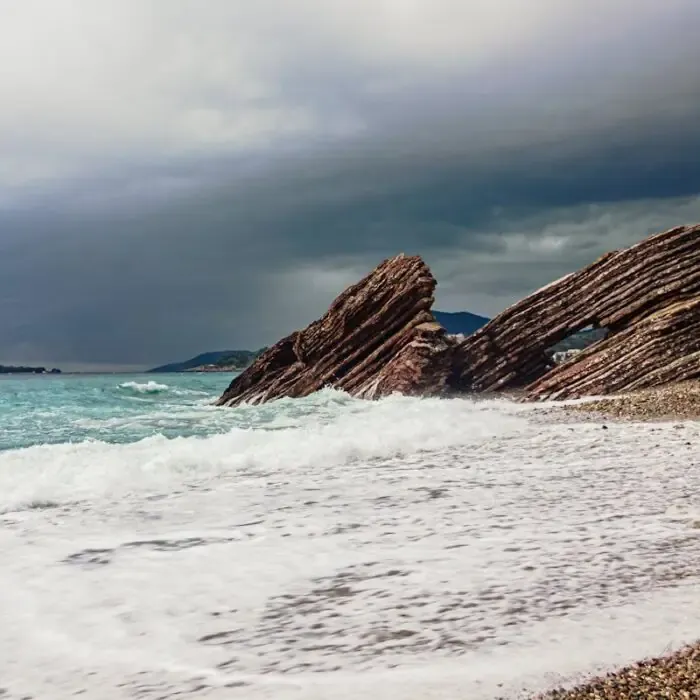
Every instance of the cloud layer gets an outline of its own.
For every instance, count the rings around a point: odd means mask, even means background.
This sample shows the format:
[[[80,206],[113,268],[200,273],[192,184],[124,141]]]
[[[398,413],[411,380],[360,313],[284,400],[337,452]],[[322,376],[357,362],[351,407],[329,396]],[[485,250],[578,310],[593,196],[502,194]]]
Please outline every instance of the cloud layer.
[[[492,314],[549,280],[652,231],[700,219],[700,77],[698,73],[700,8],[695,0],[588,1],[508,0],[463,3],[456,0],[282,1],[99,0],[93,2],[0,1],[0,102],[0,315],[3,320],[0,360],[149,365],[214,348],[257,347],[322,313],[335,294],[386,256],[403,250],[423,254],[439,278],[440,307]]]

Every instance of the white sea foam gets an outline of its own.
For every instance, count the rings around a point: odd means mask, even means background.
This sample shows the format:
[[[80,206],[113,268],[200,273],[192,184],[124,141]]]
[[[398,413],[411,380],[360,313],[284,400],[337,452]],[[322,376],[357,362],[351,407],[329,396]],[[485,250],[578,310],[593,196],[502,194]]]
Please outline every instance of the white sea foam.
[[[419,400],[394,397],[376,402],[359,402],[333,391],[306,400],[220,411],[203,407],[214,419],[231,422],[221,434],[196,438],[151,438],[123,446],[100,442],[36,447],[0,453],[0,540],[4,556],[0,574],[0,681],[12,700],[25,696],[59,699],[79,692],[106,700],[168,696],[289,700],[354,700],[376,694],[404,700],[513,697],[521,687],[542,687],[580,672],[650,654],[700,636],[700,607],[696,604],[700,535],[700,473],[696,448],[700,425],[544,424],[535,408],[499,402]]]
[[[111,444],[95,440],[57,445],[43,445],[0,453],[0,511],[43,500],[70,502],[119,494],[160,491],[188,484],[201,483],[216,477],[237,478],[241,473],[292,472],[297,469],[324,469],[381,459],[395,458],[475,444],[498,435],[523,432],[528,425],[514,406],[509,414],[501,413],[496,402],[479,406],[469,401],[413,400],[398,396],[377,402],[359,402],[326,391],[326,401],[316,403],[310,412],[283,410],[296,408],[290,400],[274,405],[241,409],[241,423],[251,427],[234,427],[224,433],[207,437],[169,439],[157,436],[128,444]],[[231,411],[212,409],[190,413],[192,419],[233,417]],[[109,419],[101,422],[104,427],[130,427],[139,417]],[[151,422],[165,421],[173,414],[157,413],[146,417]],[[83,425],[101,425],[96,421],[89,421]]]
[[[167,385],[158,383],[150,379],[148,382],[143,383],[132,381],[130,381],[119,384],[119,389],[128,390],[141,394],[157,394],[168,391],[170,387]]]

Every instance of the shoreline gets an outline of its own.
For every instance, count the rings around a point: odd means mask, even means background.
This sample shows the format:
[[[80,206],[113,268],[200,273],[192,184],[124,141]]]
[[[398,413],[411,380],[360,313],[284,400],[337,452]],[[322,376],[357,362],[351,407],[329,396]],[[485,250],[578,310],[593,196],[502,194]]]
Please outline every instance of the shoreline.
[[[634,700],[660,698],[667,700],[691,700],[700,697],[700,640],[674,651],[639,661],[610,672],[592,677],[568,687],[557,687],[534,696],[531,700]]]
[[[700,420],[700,380],[689,380],[683,382],[627,393],[592,398],[579,403],[542,406],[540,414],[554,420],[561,419],[570,420],[573,415],[583,421],[598,422],[602,421],[623,422],[676,422]]]
[[[388,404],[370,411],[370,402],[340,403],[338,415],[360,417],[329,434],[314,414],[301,427],[312,449],[301,453],[297,432],[270,431],[245,455],[251,442],[177,440],[164,451],[162,441],[147,441],[134,448],[71,450],[71,469],[82,482],[81,505],[74,511],[75,485],[61,468],[45,473],[29,466],[48,462],[46,451],[18,455],[17,492],[7,489],[8,527],[23,528],[6,555],[19,594],[7,607],[5,646],[16,653],[16,672],[31,685],[20,694],[51,695],[51,683],[89,695],[114,692],[130,668],[137,682],[167,683],[172,692],[192,692],[180,668],[215,669],[231,646],[264,651],[265,660],[252,655],[222,671],[222,678],[251,676],[254,681],[231,694],[246,700],[265,696],[354,699],[373,694],[373,684],[385,681],[383,694],[394,697],[493,700],[497,697],[561,700],[594,697],[580,694],[600,676],[700,639],[696,578],[700,540],[690,512],[674,513],[672,522],[657,525],[658,514],[689,492],[693,501],[699,481],[688,474],[698,463],[696,449],[684,447],[684,434],[700,437],[700,424],[685,427],[611,424],[608,432],[598,424],[545,427],[544,411],[561,411],[551,404],[514,404],[489,399],[480,416],[468,401]],[[122,647],[109,647],[116,628],[133,656],[133,666],[59,657],[47,671],[26,672],[36,646],[31,630],[24,635],[22,587],[38,579],[41,608],[56,610],[55,628],[70,638],[109,648],[123,660]],[[170,673],[151,652],[163,644],[162,629],[185,642],[173,648]],[[134,403],[134,413],[163,423],[162,406]],[[250,581],[270,584],[251,600],[230,590],[245,591]],[[472,418],[487,425],[476,446],[468,434]],[[173,387],[190,385],[182,375],[150,376]],[[309,672],[283,677],[289,657]],[[96,462],[114,479],[106,484],[91,477]],[[127,620],[108,603],[113,598],[127,601]],[[366,441],[386,426],[381,443],[362,452]],[[141,464],[159,464],[158,480],[142,470]],[[153,599],[140,597],[145,570]],[[196,601],[172,612],[171,599]],[[193,423],[191,405],[177,426]],[[677,697],[643,690],[636,697]],[[410,458],[427,447],[440,454]],[[261,610],[273,621],[264,626],[257,622]],[[200,643],[200,639],[222,639],[226,646]],[[192,478],[188,463],[204,475],[201,481]],[[228,693],[212,684],[203,693]],[[119,383],[107,377],[100,387]],[[111,407],[110,391],[101,394]]]

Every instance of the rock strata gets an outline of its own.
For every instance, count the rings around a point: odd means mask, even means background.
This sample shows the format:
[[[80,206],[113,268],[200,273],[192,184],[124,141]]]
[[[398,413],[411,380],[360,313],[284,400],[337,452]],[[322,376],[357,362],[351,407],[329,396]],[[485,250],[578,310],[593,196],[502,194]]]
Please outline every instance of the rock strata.
[[[591,265],[551,283],[512,306],[466,338],[447,335],[431,312],[436,281],[421,257],[400,255],[383,262],[368,276],[342,293],[323,317],[263,352],[253,364],[231,383],[218,405],[263,402],[282,397],[303,397],[329,385],[359,397],[376,398],[396,392],[418,395],[438,395],[448,391],[472,393],[515,392],[524,400],[565,399],[640,390],[700,377],[700,225],[675,228],[648,238],[627,249],[606,254]],[[584,350],[561,357],[551,350],[581,330],[601,329]]]
[[[627,392],[684,381],[700,375],[700,295],[693,300],[677,302],[638,321],[578,354],[566,363],[558,366],[528,387],[527,398],[553,399],[600,395],[612,393]]]
[[[455,357],[458,375],[455,386],[463,391],[481,392],[519,389],[524,390],[526,399],[569,398],[637,389],[700,376],[700,351],[698,332],[700,321],[700,226],[683,226],[650,237],[627,249],[606,254],[589,266],[553,282],[509,308],[458,345]],[[546,350],[585,327],[606,328],[609,334],[566,363],[553,368]]]
[[[455,343],[448,338],[443,327],[438,323],[428,321],[415,326],[413,338],[397,352],[391,360],[377,372],[375,379],[365,383],[363,387],[356,392],[357,396],[363,398],[373,398],[390,394],[396,392],[407,395],[438,395],[446,392],[449,388],[449,380],[452,370],[452,359]]]
[[[375,399],[398,391],[405,394],[435,395],[445,391],[452,370],[451,357],[454,344],[435,321],[430,310],[434,299],[435,279],[421,257],[401,255],[385,261],[361,281],[345,290],[333,303],[325,315],[301,331],[295,331],[261,354],[250,367],[233,380],[217,405],[234,406],[245,402],[255,404],[283,397],[303,397],[328,386],[344,390],[352,395]]]

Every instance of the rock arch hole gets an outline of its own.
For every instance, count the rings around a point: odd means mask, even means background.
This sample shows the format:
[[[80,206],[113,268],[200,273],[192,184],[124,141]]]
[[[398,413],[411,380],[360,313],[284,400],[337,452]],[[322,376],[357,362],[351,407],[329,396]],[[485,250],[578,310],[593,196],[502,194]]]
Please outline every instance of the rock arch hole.
[[[574,331],[562,340],[546,349],[545,353],[549,357],[551,362],[555,365],[561,364],[572,359],[579,353],[586,348],[608,336],[609,328],[601,327],[596,323],[592,323],[585,327]]]

